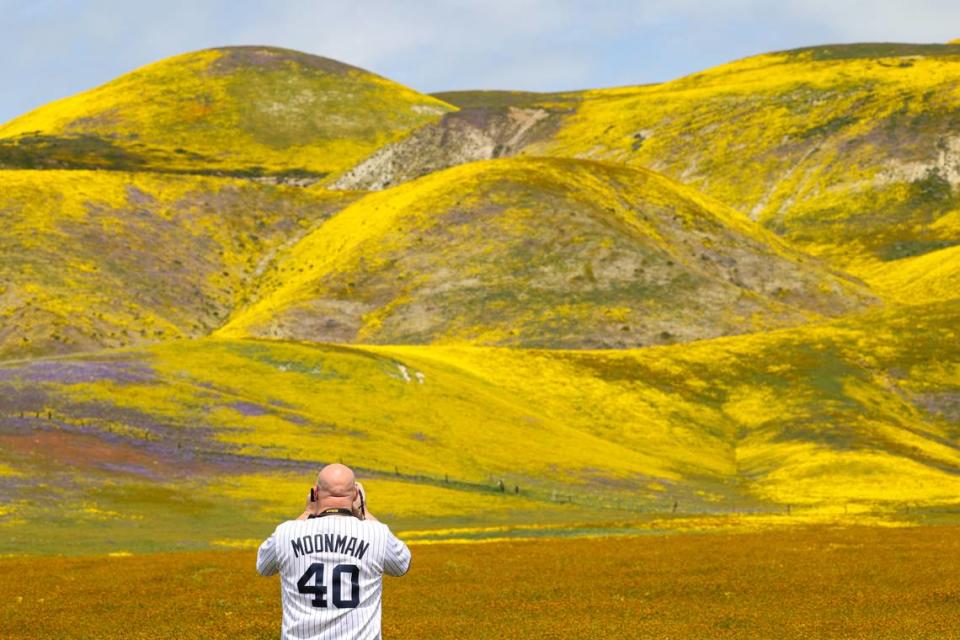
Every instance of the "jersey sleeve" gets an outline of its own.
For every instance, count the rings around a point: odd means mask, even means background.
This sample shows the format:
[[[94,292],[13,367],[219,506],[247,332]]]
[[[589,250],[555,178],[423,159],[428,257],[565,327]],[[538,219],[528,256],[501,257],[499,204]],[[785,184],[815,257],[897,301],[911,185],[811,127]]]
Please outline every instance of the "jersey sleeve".
[[[256,567],[259,574],[263,576],[270,576],[274,575],[278,572],[279,568],[278,556],[276,547],[277,531],[274,531],[260,546],[258,550],[257,561]]]
[[[385,546],[384,569],[385,573],[392,576],[402,576],[408,571],[411,563],[411,552],[405,543],[399,540],[387,527],[386,532],[387,541]]]

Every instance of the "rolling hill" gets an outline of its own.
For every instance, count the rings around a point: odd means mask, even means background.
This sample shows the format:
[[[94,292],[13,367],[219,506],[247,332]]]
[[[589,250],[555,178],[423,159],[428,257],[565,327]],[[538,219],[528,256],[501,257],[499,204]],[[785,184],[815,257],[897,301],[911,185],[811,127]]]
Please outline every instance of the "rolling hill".
[[[538,134],[499,148],[501,155],[541,155],[587,158],[653,169],[738,209],[778,234],[860,276],[883,263],[948,247],[960,242],[956,225],[946,224],[960,208],[956,187],[960,181],[960,143],[955,133],[960,122],[960,45],[861,44],[817,47],[755,56],[662,84],[586,91],[560,95],[499,92],[460,92],[437,95],[470,109],[539,108],[549,125]],[[471,145],[467,135],[430,138],[413,136],[388,148],[347,174],[358,184],[375,187],[412,178],[405,162],[394,168],[385,158],[417,154],[417,166],[449,167],[463,147]]]
[[[960,179],[955,131],[960,110],[960,45],[867,44],[819,47],[756,56],[658,86],[588,91],[578,109],[543,152],[597,158],[653,168],[717,198],[809,250],[855,270],[880,262],[921,254],[958,243],[960,236],[936,226],[939,219],[958,208],[956,186]]]
[[[554,159],[510,159],[466,164],[358,200],[288,251],[261,280],[256,302],[234,314],[219,336],[254,336],[365,343],[463,343],[560,348],[628,347],[712,337],[799,323],[860,308],[871,296],[855,282],[792,250],[741,215],[651,172],[586,161]]]
[[[41,107],[0,127],[0,167],[141,169],[248,176],[272,176],[277,179],[316,181],[354,165],[376,149],[455,108],[364,70],[335,61],[290,50],[266,47],[231,47],[190,53],[151,64],[97,88]]]
[[[91,171],[0,171],[0,330],[0,358],[89,350],[168,339],[202,336],[221,325],[246,294],[276,250],[308,233],[354,195],[258,184],[243,180],[162,174]]]

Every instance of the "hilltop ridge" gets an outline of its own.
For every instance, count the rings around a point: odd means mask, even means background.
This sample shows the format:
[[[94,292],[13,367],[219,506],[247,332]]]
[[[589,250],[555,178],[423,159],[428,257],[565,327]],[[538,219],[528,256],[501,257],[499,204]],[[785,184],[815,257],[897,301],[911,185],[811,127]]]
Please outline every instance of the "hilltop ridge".
[[[539,153],[592,157],[655,169],[742,211],[793,243],[859,274],[882,262],[921,254],[960,242],[960,237],[936,227],[938,219],[957,208],[960,160],[954,126],[960,105],[960,45],[872,45],[867,44],[808,48],[751,57],[657,86],[589,91],[554,139],[538,149]]]
[[[228,47],[188,53],[150,64],[96,88],[46,105],[0,126],[0,166],[43,168],[99,168],[217,173],[244,176],[278,175],[317,181],[351,166],[379,147],[456,108],[362,69],[330,59],[274,47]]]

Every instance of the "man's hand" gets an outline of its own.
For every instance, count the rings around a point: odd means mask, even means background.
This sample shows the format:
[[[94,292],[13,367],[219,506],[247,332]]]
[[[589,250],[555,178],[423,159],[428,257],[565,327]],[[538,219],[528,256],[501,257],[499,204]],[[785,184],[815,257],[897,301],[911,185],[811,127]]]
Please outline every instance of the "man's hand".
[[[366,500],[366,494],[362,485],[358,482],[356,483],[357,491],[357,495],[353,503],[353,513],[360,519],[365,520],[378,521],[376,517],[370,512],[368,504]]]
[[[318,514],[320,510],[319,497],[319,491],[317,487],[312,487],[309,492],[307,498],[305,511],[296,519],[300,520],[304,520],[308,519],[310,515],[314,515]]]
[[[353,502],[352,507],[353,512],[359,519],[365,519],[366,515],[366,499],[364,490],[362,485],[359,481],[355,483],[356,489],[356,496]]]

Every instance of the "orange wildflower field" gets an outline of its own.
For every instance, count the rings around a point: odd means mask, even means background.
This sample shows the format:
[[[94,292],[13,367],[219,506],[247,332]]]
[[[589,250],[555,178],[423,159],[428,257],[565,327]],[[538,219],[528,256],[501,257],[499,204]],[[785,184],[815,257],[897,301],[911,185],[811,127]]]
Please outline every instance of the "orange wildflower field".
[[[753,532],[530,540],[476,544],[414,545],[414,562],[408,577],[387,580],[384,604],[384,635],[393,639],[439,638],[960,638],[960,527],[936,526],[908,528],[818,527]],[[19,557],[0,560],[0,636],[8,640],[27,638],[270,638],[279,636],[280,612],[277,579],[256,576],[253,551],[171,553],[124,557]]]

